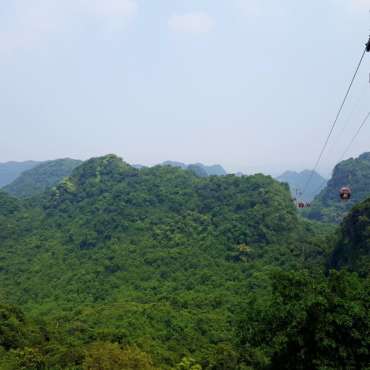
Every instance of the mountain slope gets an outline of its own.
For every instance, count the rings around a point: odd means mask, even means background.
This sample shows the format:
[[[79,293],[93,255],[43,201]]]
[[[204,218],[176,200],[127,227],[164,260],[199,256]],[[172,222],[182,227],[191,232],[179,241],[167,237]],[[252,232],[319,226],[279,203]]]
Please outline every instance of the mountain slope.
[[[349,214],[344,220],[340,228],[339,239],[333,252],[329,263],[329,267],[338,269],[343,268],[347,268],[362,275],[370,275],[370,198],[354,207]]]
[[[227,173],[224,168],[220,165],[205,165],[201,163],[197,163],[194,165],[197,165],[203,168],[209,176],[226,176],[227,174]]]
[[[24,162],[14,162],[0,163],[0,188],[9,184],[17,178],[21,173],[30,169],[36,166],[42,162],[30,161],[26,161]]]
[[[325,222],[340,223],[348,211],[354,206],[370,196],[370,153],[364,153],[357,158],[353,158],[340,162],[335,168],[332,176],[327,185],[313,201],[311,209],[306,214],[308,218]],[[339,191],[344,186],[349,186],[352,190],[352,199],[346,202],[341,201],[339,197]]]
[[[0,191],[0,216],[10,216],[16,213],[20,210],[20,205],[18,200],[10,196],[5,192],[1,190]]]
[[[307,170],[305,170],[299,173],[294,171],[287,171],[280,175],[277,179],[282,182],[288,183],[293,197],[299,197],[299,193],[303,192],[306,185],[312,174],[312,178],[310,182],[309,186],[303,196],[302,200],[306,201],[310,201],[324,188],[326,184],[326,180],[320,175],[316,172],[314,172]]]
[[[134,344],[151,354],[162,370],[172,368],[185,356],[190,355],[204,362],[223,353],[234,353],[225,343],[233,343],[232,318],[250,288],[246,281],[253,281],[269,266],[299,268],[303,250],[308,254],[318,237],[310,222],[303,222],[298,218],[287,187],[269,177],[261,175],[251,176],[197,177],[192,172],[166,166],[160,166],[137,170],[113,155],[88,160],[73,171],[71,175],[41,197],[39,208],[24,201],[14,217],[15,221],[13,232],[3,232],[0,239],[0,280],[1,292],[10,302],[21,306],[33,317],[40,318],[51,323],[52,332],[58,331],[57,338],[72,338],[76,348],[83,348],[93,341]],[[54,357],[55,348],[42,347],[51,364],[51,368],[57,368],[63,357]],[[6,203],[21,202],[4,195]]]
[[[41,193],[55,185],[65,177],[70,175],[74,169],[82,163],[82,161],[70,159],[58,159],[60,160],[47,161],[40,164],[33,168],[22,173],[18,178],[8,185],[3,188],[3,190],[12,195],[18,197],[30,197]]]
[[[188,165],[184,163],[176,161],[166,161],[162,163],[161,164],[161,165],[175,167],[179,168],[186,169]]]
[[[208,177],[208,174],[205,168],[204,167],[197,164],[192,164],[187,166],[187,170],[188,170],[195,174],[196,176],[201,177]]]

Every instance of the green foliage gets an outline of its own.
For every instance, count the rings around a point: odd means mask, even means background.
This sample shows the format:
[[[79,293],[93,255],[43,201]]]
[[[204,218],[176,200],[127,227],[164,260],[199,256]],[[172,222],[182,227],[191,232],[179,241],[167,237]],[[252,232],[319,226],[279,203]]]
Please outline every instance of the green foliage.
[[[282,359],[276,353],[284,350],[284,324],[290,328],[285,334],[293,342],[297,324],[302,325],[301,317],[306,316],[317,294],[322,300],[328,291],[338,307],[334,290],[322,274],[333,243],[330,239],[332,227],[301,219],[297,214],[286,185],[262,175],[238,177],[231,175],[220,177],[199,177],[191,172],[167,166],[134,169],[113,154],[100,158],[94,158],[75,168],[71,175],[38,197],[28,201],[15,199],[0,192],[0,294],[14,305],[0,306],[0,369],[17,369],[21,368],[62,370],[105,369],[146,369],[239,370],[251,368],[263,368]],[[357,293],[344,295],[344,304],[348,311],[347,301],[354,300],[354,313],[365,330],[367,324],[360,310],[366,303],[366,295],[359,296],[363,282],[344,278],[358,286]],[[316,276],[318,289],[311,290],[311,277],[304,275],[300,276],[280,275],[274,272],[302,269],[307,268]],[[340,329],[350,338],[353,333],[342,327],[347,319],[328,329],[330,339]],[[276,337],[268,337],[268,326],[276,320]],[[246,347],[246,340],[270,339],[272,345],[252,342]],[[236,322],[248,323],[248,329],[238,333]],[[272,273],[279,287],[272,286],[269,278]],[[324,306],[320,318],[329,318]],[[349,365],[353,363],[352,354],[347,356]]]
[[[97,342],[89,346],[88,350],[86,352],[85,359],[82,366],[83,370],[123,370],[121,369],[130,370],[154,370],[150,357],[145,353],[134,347],[121,348],[118,344],[111,343]]]
[[[188,166],[187,169],[195,174],[196,176],[201,177],[207,177],[208,175],[207,171],[201,166],[194,164],[192,164]]]
[[[359,280],[357,276],[344,272],[332,272],[327,280],[309,277],[306,273],[276,273],[271,276],[272,284],[270,293],[256,293],[251,295],[245,305],[242,319],[239,326],[242,361],[253,369],[305,369],[309,370],[320,369],[365,369],[370,363],[370,297],[369,282]]]
[[[40,370],[45,369],[45,362],[42,354],[38,349],[25,347],[24,349],[15,351],[15,368],[21,370]]]
[[[11,197],[3,191],[0,191],[0,214],[3,216],[10,216],[19,211],[20,207],[20,206],[19,202],[15,199]]]
[[[344,220],[341,226],[337,242],[330,259],[329,264],[330,268],[335,268],[337,269],[345,267],[360,274],[365,276],[370,274],[370,198],[355,207]]]
[[[184,358],[183,358],[181,362],[176,366],[175,370],[202,370],[201,364],[200,366],[198,363],[197,365],[195,360],[191,358],[186,357]]]
[[[25,343],[26,330],[25,319],[23,314],[17,307],[0,304],[0,346],[7,350],[17,348],[21,346]]]

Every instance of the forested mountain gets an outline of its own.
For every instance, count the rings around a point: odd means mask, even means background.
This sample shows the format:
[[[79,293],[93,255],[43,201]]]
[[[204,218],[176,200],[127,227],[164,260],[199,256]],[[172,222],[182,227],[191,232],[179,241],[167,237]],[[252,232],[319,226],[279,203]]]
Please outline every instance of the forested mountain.
[[[329,267],[338,269],[339,268],[345,267],[362,275],[370,275],[370,198],[365,201],[355,206],[344,220],[341,226],[338,241],[329,262]]]
[[[368,369],[370,363],[370,197],[351,211],[339,229],[336,236],[326,242],[335,246],[327,262],[326,277],[310,273],[310,268],[304,272],[273,272],[270,277],[271,283],[268,290],[264,287],[249,293],[243,306],[239,327],[239,346],[242,351],[241,356],[252,369]],[[358,277],[357,273],[363,277]]]
[[[179,168],[186,169],[188,165],[184,163],[176,161],[172,161],[168,160],[170,161],[166,161],[162,163],[161,164],[161,165],[175,167]]]
[[[16,199],[10,196],[6,193],[0,190],[0,216],[9,216],[14,214],[18,211],[20,210],[21,203]]]
[[[208,174],[205,168],[196,164],[190,164],[192,165],[188,165],[186,169],[190,171],[196,175],[196,176],[201,177],[208,177]]]
[[[82,163],[82,161],[70,159],[61,159],[44,162],[24,172],[11,183],[2,189],[6,192],[17,197],[28,197],[40,194],[47,189],[52,187],[55,185],[65,177],[69,176],[76,167]]]
[[[277,179],[282,182],[288,183],[293,197],[299,197],[303,200],[308,202],[313,200],[316,195],[324,188],[327,182],[323,177],[316,172],[313,172],[309,170],[305,170],[299,173],[294,171],[287,171],[280,175]],[[312,174],[312,178],[304,194],[300,195],[303,191],[311,176]]]
[[[197,163],[188,165],[184,163],[180,162],[172,161],[166,161],[162,163],[162,165],[176,167],[184,169],[188,169],[195,173],[196,174],[201,177],[210,176],[223,176],[227,175],[226,171],[224,169],[221,165],[212,165],[208,166],[201,163]]]
[[[137,169],[141,169],[146,167],[148,167],[140,164],[131,164],[132,166],[133,167]]]
[[[0,163],[0,188],[11,183],[13,181],[23,172],[32,168],[38,165],[41,162],[31,161],[26,161],[24,162],[12,162]]]
[[[196,163],[196,165],[197,165],[204,168],[208,175],[209,176],[223,176],[227,175],[227,173],[224,168],[220,165],[204,165],[201,163]]]
[[[370,196],[370,153],[364,153],[357,158],[353,158],[340,162],[335,168],[332,176],[327,185],[315,199],[312,204],[312,206],[307,215],[310,219],[334,223],[340,223],[349,210],[354,206]],[[351,200],[344,202],[339,199],[339,190],[345,186],[349,186],[352,191],[352,196]]]
[[[247,176],[200,177],[191,172],[168,166],[136,169],[113,155],[88,160],[73,170],[71,175],[39,197],[25,201],[0,192],[0,369],[164,369],[182,370],[311,369],[365,368],[369,360],[369,297],[366,293],[366,281],[348,272],[331,273],[327,279],[324,273],[334,243],[332,226],[304,220],[298,216],[287,186],[263,175]]]

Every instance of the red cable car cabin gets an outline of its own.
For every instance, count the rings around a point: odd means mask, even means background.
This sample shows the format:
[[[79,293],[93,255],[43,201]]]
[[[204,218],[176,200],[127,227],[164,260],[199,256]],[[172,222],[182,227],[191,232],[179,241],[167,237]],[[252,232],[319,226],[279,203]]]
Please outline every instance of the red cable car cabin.
[[[348,187],[342,187],[340,190],[340,198],[343,200],[349,200],[351,197],[351,189]]]

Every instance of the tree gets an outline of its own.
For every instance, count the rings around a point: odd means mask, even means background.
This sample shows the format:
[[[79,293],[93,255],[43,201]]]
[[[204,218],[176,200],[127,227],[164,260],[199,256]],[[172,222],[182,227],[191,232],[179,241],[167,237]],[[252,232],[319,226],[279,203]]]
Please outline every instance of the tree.
[[[83,363],[83,369],[86,370],[154,370],[150,356],[135,347],[127,347],[123,348],[119,345],[115,343],[101,342],[96,342],[88,347],[85,355],[85,359]]]
[[[176,370],[202,370],[202,367],[198,364],[195,363],[197,362],[193,359],[189,357],[184,357],[180,363],[176,366]]]
[[[328,278],[312,278],[305,273],[274,273],[272,277],[272,291],[270,297],[252,295],[246,304],[244,316],[239,325],[240,335],[240,350],[242,354],[244,363],[256,369],[303,369],[307,370],[324,369],[366,369],[370,362],[370,290],[367,281],[361,281],[356,275],[343,271],[341,272],[332,272]]]

